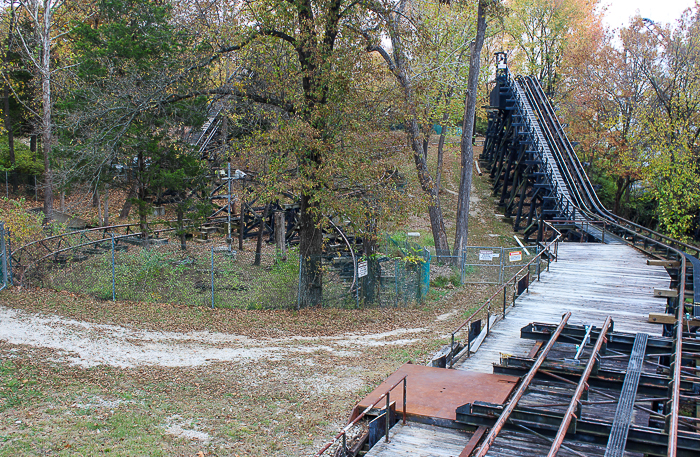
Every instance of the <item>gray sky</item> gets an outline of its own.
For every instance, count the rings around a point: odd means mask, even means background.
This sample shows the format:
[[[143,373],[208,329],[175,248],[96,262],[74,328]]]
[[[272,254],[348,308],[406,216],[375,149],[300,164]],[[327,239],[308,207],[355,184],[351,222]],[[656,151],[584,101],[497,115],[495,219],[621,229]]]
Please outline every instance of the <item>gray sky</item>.
[[[680,17],[681,12],[695,4],[695,0],[603,0],[602,4],[608,4],[607,11],[605,17],[606,23],[613,28],[618,28],[629,23],[629,18],[636,15],[637,9],[643,18],[648,18],[658,23],[671,23]]]

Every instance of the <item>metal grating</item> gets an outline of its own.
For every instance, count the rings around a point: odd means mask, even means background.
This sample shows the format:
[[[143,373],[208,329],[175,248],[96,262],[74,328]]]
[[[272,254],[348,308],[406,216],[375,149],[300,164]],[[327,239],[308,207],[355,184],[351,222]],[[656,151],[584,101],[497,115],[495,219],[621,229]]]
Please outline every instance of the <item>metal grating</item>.
[[[620,396],[617,406],[610,434],[605,453],[605,457],[623,457],[632,415],[637,390],[639,383],[647,346],[648,334],[644,333],[638,333],[635,338]]]

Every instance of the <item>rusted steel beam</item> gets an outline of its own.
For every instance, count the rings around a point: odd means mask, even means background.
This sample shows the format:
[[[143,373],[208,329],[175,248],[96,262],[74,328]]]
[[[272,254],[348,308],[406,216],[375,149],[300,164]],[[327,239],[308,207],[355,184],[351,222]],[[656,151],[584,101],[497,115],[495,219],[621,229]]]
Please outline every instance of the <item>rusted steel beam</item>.
[[[537,371],[548,355],[571,316],[571,312],[567,312],[563,317],[560,323],[552,335],[528,373],[523,379],[519,387],[516,391],[487,436],[475,457],[484,457],[487,453],[491,445],[493,444],[499,433],[508,420],[511,414],[534,378]]]
[[[559,451],[572,419],[574,415],[583,392],[588,388],[587,381],[592,371],[603,343],[606,339],[606,333],[612,322],[611,316],[608,316],[605,321],[602,327],[591,354],[589,360],[578,384],[576,390],[563,419],[547,457],[555,457]]]

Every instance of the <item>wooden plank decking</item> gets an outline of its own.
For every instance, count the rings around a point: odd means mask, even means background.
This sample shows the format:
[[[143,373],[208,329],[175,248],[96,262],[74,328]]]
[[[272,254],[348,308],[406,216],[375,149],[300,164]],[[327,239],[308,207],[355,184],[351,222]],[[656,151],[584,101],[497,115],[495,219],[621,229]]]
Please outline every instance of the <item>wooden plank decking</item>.
[[[404,427],[400,421],[389,431],[390,442],[386,443],[383,439],[378,443],[367,453],[365,457],[394,456],[431,457],[458,457],[469,441],[471,434],[464,431],[438,427],[416,423],[410,423]]]
[[[661,325],[647,323],[649,312],[664,312],[666,300],[652,296],[654,288],[668,287],[670,278],[663,267],[646,265],[646,256],[626,245],[608,245],[588,243],[559,243],[559,260],[551,264],[550,271],[542,273],[540,282],[533,281],[528,292],[517,299],[515,307],[510,308],[506,318],[495,325],[476,353],[469,358],[465,358],[454,368],[492,374],[492,364],[500,361],[501,353],[526,357],[535,342],[520,339],[520,329],[531,322],[558,323],[565,312],[572,311],[571,324],[601,325],[607,315],[612,315],[615,330],[626,332],[644,332],[654,335],[661,334]]]

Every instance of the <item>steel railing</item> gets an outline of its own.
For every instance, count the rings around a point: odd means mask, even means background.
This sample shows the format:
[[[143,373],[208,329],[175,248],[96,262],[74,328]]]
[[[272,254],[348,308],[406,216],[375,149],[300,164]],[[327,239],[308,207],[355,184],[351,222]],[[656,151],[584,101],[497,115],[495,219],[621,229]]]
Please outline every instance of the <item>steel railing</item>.
[[[486,321],[486,336],[490,331],[491,305],[502,292],[503,298],[502,314],[505,318],[507,302],[507,290],[510,283],[516,286],[518,276],[526,269],[528,269],[528,275],[530,266],[535,262],[539,263],[545,253],[550,259],[552,246],[554,246],[554,253],[551,257],[557,258],[558,244],[561,239],[562,235],[549,221],[543,221],[554,233],[553,239],[542,248],[528,263],[524,265],[510,278],[499,287],[495,291],[491,296],[460,325],[451,333],[451,337],[449,357],[449,367],[452,368],[455,362],[459,359],[454,355],[455,347],[455,336],[474,321],[476,317],[481,315],[485,309],[487,314]],[[467,356],[471,351],[471,339],[468,334],[467,339]],[[538,267],[538,281],[540,271]]]
[[[341,439],[342,452],[341,457],[347,457],[347,432],[364,417],[379,403],[386,398],[385,415],[385,441],[389,443],[389,430],[391,426],[390,421],[390,392],[400,384],[403,383],[403,425],[406,425],[407,382],[407,374],[400,379],[373,403],[364,410],[354,419],[347,424],[332,440],[326,443],[313,457],[320,457],[337,442]]]

